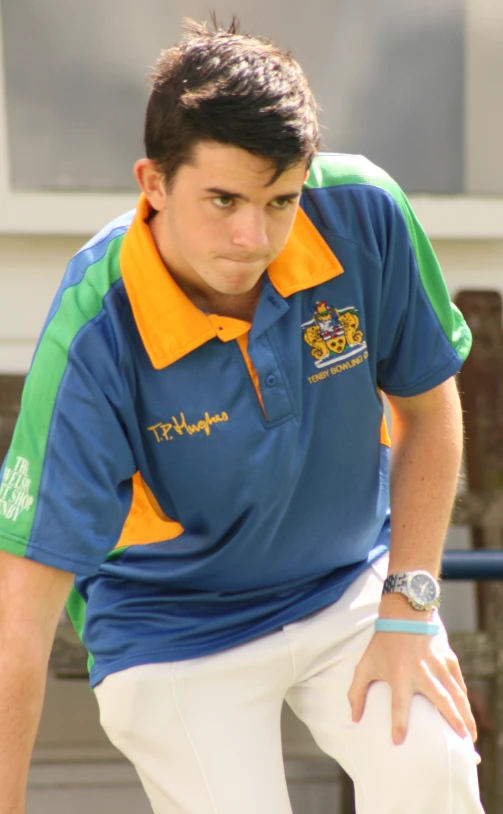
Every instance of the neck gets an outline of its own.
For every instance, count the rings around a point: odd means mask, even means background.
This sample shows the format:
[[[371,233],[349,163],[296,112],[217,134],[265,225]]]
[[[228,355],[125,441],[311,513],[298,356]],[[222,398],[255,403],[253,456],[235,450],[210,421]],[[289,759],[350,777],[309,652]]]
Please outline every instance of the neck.
[[[216,291],[202,291],[195,286],[170,272],[179,287],[197,308],[205,312],[238,319],[249,322],[253,322],[253,317],[260,298],[262,283],[262,277],[251,291],[237,295],[230,295],[222,294]]]

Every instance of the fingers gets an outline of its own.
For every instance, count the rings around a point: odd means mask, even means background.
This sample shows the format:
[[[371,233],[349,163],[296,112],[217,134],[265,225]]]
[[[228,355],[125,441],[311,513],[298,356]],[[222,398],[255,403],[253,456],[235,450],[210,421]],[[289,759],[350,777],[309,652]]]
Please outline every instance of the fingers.
[[[434,686],[434,690],[427,693],[427,697],[435,704],[439,711],[459,736],[464,739],[470,737],[470,733],[464,721],[457,708],[452,696],[445,687],[436,679],[432,676],[432,686]]]
[[[457,676],[445,672],[442,676],[436,677],[432,674],[432,679],[438,684],[447,695],[449,700],[449,714],[445,714],[443,709],[439,707],[440,711],[459,735],[464,738],[469,736],[474,743],[477,738],[477,729],[475,720],[473,716],[464,681],[462,681],[462,685],[458,684]]]
[[[423,678],[414,687],[398,675],[394,675],[394,680],[389,682],[391,690],[391,731],[393,743],[398,746],[405,742],[413,694],[420,693],[429,699],[461,738],[471,737],[474,742],[477,737],[477,729],[466,693],[456,680],[447,670],[443,671],[440,677],[435,676],[427,666],[423,664],[420,670]],[[364,710],[367,692],[372,680],[364,668],[358,666],[348,694],[349,702],[351,706],[353,723],[361,720]]]
[[[413,692],[405,688],[401,683],[391,685],[391,706],[392,728],[392,740],[395,745],[401,745],[405,739],[407,728],[410,708]],[[354,678],[348,693],[348,697],[352,712],[352,721],[358,723],[361,719],[363,714],[367,692],[372,681],[365,675],[362,668],[357,667]]]
[[[433,675],[428,669],[424,668],[424,678],[420,692],[432,702],[458,735],[464,739],[470,737],[474,743],[477,738],[477,731],[475,722],[466,693],[449,673],[443,675],[442,680]],[[395,745],[400,745],[405,741],[412,697],[414,693],[408,693],[402,685],[395,685],[391,684],[392,698],[392,738]]]
[[[406,735],[411,703],[413,694],[400,685],[396,686],[391,685],[391,694],[392,740],[396,746],[402,745],[405,740]]]
[[[442,660],[429,666],[431,672],[445,689],[449,694],[456,708],[457,712],[463,721],[464,727],[459,724],[459,718],[457,721],[457,725],[452,727],[463,737],[470,736],[474,743],[477,738],[477,728],[468,697],[468,690],[461,671],[458,659],[454,652],[449,648]]]
[[[360,666],[357,666],[352,683],[348,692],[348,699],[351,707],[352,715],[352,722],[359,722],[363,714],[367,692],[371,682]]]
[[[351,707],[353,722],[358,723],[363,715],[368,688],[372,682],[382,680],[390,685],[391,695],[392,739],[394,744],[401,745],[405,739],[413,694],[421,694],[430,700],[460,737],[476,740],[477,736],[476,724],[471,711],[466,689],[457,658],[448,645],[447,640],[435,646],[434,641],[425,641],[385,634],[386,638],[377,633],[356,668],[348,696]]]
[[[446,659],[446,664],[448,668],[451,675],[454,679],[458,685],[467,696],[468,690],[462,674],[458,659],[451,650],[452,655]]]

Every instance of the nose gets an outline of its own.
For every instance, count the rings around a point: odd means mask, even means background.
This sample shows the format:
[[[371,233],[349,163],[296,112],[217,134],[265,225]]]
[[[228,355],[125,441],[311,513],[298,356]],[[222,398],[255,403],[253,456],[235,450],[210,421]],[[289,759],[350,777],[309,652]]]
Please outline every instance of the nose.
[[[267,232],[266,215],[261,209],[244,206],[238,214],[234,223],[234,228],[232,237],[232,241],[234,245],[251,253],[257,252],[261,254],[269,247],[269,238]]]

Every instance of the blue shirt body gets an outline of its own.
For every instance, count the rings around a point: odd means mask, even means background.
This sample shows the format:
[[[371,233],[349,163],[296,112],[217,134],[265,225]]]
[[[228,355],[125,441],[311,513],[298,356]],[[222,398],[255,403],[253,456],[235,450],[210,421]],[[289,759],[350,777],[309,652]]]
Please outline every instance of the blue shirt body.
[[[163,269],[148,242],[145,201],[134,214],[110,225],[72,261],[45,327],[34,362],[44,344],[60,335],[66,294],[100,290],[98,306],[79,305],[89,316],[71,335],[43,446],[28,432],[30,407],[26,402],[5,468],[12,472],[19,458],[40,470],[28,532],[22,530],[27,517],[0,518],[0,544],[14,552],[78,574],[68,610],[91,655],[91,684],[96,685],[109,673],[137,664],[193,658],[242,643],[333,603],[365,568],[388,549],[390,532],[388,473],[390,451],[380,392],[411,397],[437,386],[457,372],[469,348],[469,334],[460,315],[451,309],[432,249],[392,183],[362,159],[348,167],[348,157],[324,156],[315,162],[287,254],[267,271],[252,325],[201,313],[184,297]],[[149,317],[155,297],[170,301],[168,313]],[[33,374],[33,396],[43,396]],[[134,286],[141,271],[143,286]]]

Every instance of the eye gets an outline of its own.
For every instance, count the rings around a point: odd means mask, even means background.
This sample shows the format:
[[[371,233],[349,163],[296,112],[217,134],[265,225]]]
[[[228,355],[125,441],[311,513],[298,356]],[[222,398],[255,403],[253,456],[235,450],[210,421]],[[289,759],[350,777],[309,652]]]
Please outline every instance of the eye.
[[[219,196],[212,199],[215,206],[222,209],[227,209],[231,207],[234,203],[234,198],[227,196]]]
[[[288,199],[281,198],[273,200],[269,204],[274,208],[280,210],[285,210],[293,203],[293,199]]]

